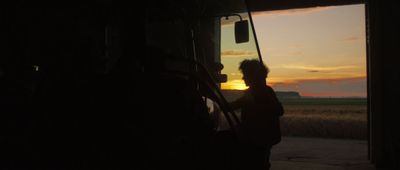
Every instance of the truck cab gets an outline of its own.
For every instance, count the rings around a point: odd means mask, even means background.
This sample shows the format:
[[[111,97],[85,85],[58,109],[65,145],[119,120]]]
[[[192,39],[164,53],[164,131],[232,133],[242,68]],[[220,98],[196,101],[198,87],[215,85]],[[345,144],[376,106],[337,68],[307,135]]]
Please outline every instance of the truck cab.
[[[246,58],[261,59],[249,12],[245,0],[235,0],[233,1],[187,1],[183,2],[177,1],[148,1],[146,10],[145,27],[145,38],[146,54],[137,67],[145,77],[156,81],[146,85],[157,84],[150,89],[157,89],[157,98],[155,103],[169,103],[160,108],[170,108],[161,113],[150,111],[150,116],[145,120],[155,120],[160,119],[155,127],[147,128],[146,135],[147,143],[154,141],[161,143],[159,147],[150,147],[151,158],[148,166],[165,165],[170,165],[184,169],[190,168],[221,169],[232,168],[235,157],[233,153],[238,149],[235,143],[235,128],[240,122],[239,116],[230,108],[225,96],[221,91],[221,86],[231,80],[231,76],[241,76],[229,74],[232,72],[238,70],[239,62]],[[174,156],[158,158],[160,152],[168,153]],[[167,113],[177,114],[174,116],[161,116]],[[189,160],[187,154],[198,158]],[[160,134],[172,134],[169,136],[164,136]],[[147,103],[154,103],[153,99]],[[190,143],[188,147],[183,143]],[[159,129],[166,130],[160,133]],[[167,91],[174,91],[172,94]],[[172,128],[178,124],[177,128]],[[191,150],[199,151],[187,152]]]

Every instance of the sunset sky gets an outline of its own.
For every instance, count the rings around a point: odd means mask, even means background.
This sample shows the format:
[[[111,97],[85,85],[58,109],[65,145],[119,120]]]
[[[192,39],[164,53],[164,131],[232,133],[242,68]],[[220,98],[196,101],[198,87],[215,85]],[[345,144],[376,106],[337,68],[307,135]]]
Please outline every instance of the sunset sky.
[[[277,91],[297,91],[303,96],[334,97],[366,97],[366,63],[365,12],[364,5],[349,5],[347,6],[336,6],[261,12],[252,14],[261,53],[264,62],[271,70],[267,82]],[[223,73],[228,75],[228,82],[222,84],[222,89],[245,89],[238,67],[241,60],[248,58],[258,58],[253,37],[250,37],[250,43],[234,44],[233,28],[233,24],[226,24],[222,26],[221,59],[225,67]]]

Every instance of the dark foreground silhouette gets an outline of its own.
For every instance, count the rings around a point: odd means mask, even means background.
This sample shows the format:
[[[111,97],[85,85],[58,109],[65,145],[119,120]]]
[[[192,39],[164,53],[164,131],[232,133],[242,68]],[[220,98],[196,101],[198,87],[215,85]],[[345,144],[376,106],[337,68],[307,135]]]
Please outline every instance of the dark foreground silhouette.
[[[270,153],[272,146],[280,142],[281,138],[280,123],[279,119],[283,114],[284,110],[273,89],[265,83],[269,70],[265,65],[257,60],[245,60],[240,63],[239,68],[243,75],[243,79],[246,85],[250,88],[245,91],[244,95],[235,101],[231,103],[232,109],[241,109],[241,123],[239,127],[239,136],[243,157],[243,164],[241,165],[242,169],[264,169],[262,170],[269,169],[271,165],[269,161]]]

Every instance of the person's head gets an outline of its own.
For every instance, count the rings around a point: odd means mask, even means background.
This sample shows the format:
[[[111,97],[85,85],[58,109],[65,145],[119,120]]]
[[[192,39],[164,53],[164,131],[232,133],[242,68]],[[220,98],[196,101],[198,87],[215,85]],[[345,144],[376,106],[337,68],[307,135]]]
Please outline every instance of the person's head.
[[[248,86],[252,87],[256,86],[265,85],[266,83],[266,79],[269,72],[269,69],[261,62],[255,59],[250,60],[248,59],[241,61],[239,68],[241,71],[243,75],[243,79],[247,87]]]

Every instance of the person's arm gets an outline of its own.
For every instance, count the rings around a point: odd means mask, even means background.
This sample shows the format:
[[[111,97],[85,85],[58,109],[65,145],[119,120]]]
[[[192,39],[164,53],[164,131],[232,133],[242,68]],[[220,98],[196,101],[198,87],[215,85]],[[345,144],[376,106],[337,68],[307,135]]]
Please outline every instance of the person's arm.
[[[283,116],[284,112],[284,109],[282,104],[279,100],[275,92],[272,88],[268,86],[273,96],[275,102],[276,102],[277,107],[276,109],[278,110],[276,110],[279,116]]]
[[[229,103],[229,106],[234,110],[240,109],[244,104],[244,96],[243,96],[238,99],[234,101]]]
[[[277,110],[278,108],[277,112],[279,116],[283,116],[284,112],[284,109],[282,104],[277,97],[274,91],[274,96],[275,100],[277,103]]]
[[[279,102],[281,101],[277,100],[278,102],[278,112],[279,116],[283,116],[284,112],[284,110],[283,105]]]

